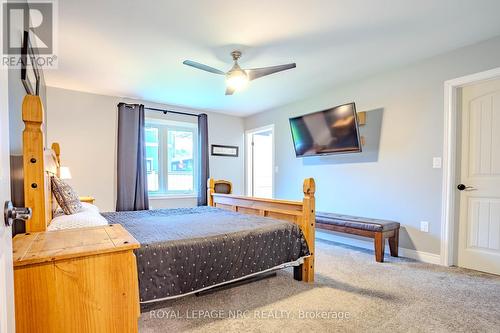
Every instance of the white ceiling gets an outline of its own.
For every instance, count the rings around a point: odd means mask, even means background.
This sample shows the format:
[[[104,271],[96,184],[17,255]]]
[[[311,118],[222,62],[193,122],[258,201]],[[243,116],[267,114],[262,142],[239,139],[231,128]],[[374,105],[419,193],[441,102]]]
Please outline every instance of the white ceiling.
[[[218,111],[243,116],[302,99],[340,83],[370,75],[480,41],[500,34],[500,1],[496,0],[271,0],[173,0],[169,1],[93,0],[58,0],[59,12],[59,69],[45,71],[47,85],[77,90],[142,99],[174,105]],[[244,69],[296,62],[297,68],[253,81],[246,90],[231,96],[224,96],[224,77],[190,68],[181,63],[187,58],[227,71],[231,65],[230,52],[235,45],[245,53],[239,63]]]

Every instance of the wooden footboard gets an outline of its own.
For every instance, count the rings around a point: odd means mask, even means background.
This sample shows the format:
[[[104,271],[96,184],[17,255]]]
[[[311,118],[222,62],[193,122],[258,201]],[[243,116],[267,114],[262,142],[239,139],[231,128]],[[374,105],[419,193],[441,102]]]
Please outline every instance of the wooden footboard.
[[[304,262],[300,270],[295,272],[295,277],[300,280],[306,282],[314,282],[315,222],[315,183],[313,178],[308,178],[304,180],[303,189],[304,196],[302,201],[294,201],[271,199],[249,197],[226,194],[215,193],[215,183],[214,179],[208,179],[208,191],[207,195],[208,205],[247,214],[259,215],[288,221],[297,224],[301,229],[307,241],[311,255]]]

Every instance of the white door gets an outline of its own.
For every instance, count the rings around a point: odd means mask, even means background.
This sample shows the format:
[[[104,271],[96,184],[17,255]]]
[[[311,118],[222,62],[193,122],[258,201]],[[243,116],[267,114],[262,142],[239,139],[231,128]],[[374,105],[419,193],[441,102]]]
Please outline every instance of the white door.
[[[14,332],[14,304],[13,281],[12,248],[11,233],[11,228],[5,226],[3,215],[0,218],[0,333],[7,333]],[[0,204],[3,208],[4,202],[10,199],[10,174],[9,151],[9,130],[8,107],[8,70],[0,66]],[[3,26],[3,13],[0,9],[0,26]],[[0,45],[3,45],[3,34],[0,32]]]
[[[462,88],[462,118],[461,179],[459,239],[458,260],[459,266],[500,275],[500,78]]]
[[[274,157],[274,125],[268,126],[253,130],[247,131],[247,150],[247,195],[254,197],[268,198],[272,198],[274,194],[273,189]]]

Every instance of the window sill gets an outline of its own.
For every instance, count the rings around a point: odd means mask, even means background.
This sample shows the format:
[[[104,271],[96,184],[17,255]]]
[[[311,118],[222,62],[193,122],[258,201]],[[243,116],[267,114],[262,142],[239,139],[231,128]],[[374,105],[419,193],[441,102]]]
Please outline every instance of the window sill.
[[[149,195],[149,200],[158,200],[177,199],[192,199],[197,198],[197,195],[192,194],[188,194],[184,195],[180,194],[178,195]]]

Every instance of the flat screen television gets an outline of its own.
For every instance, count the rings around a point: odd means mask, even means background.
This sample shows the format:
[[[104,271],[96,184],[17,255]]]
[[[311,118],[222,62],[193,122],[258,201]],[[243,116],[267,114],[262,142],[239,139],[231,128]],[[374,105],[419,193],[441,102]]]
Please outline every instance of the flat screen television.
[[[317,112],[289,119],[296,156],[300,157],[320,155],[352,153],[362,152],[360,140],[358,122],[356,112],[355,103],[349,103]]]

